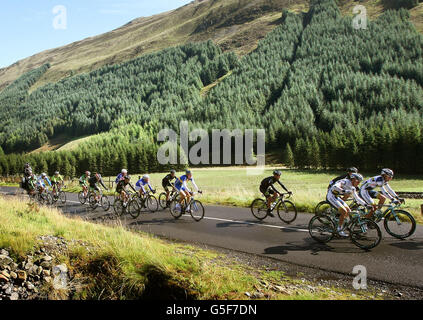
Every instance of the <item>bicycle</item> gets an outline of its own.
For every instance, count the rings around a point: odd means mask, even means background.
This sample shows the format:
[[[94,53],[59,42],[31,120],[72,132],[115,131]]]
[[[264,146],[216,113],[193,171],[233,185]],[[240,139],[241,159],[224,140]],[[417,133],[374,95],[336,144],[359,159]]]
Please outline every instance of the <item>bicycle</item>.
[[[288,195],[287,199],[291,197],[292,193],[284,193],[279,195],[277,199],[272,203],[270,212],[273,212],[276,208],[279,218],[285,223],[289,224],[296,220],[297,214],[297,209],[294,203],[290,200],[285,200],[285,196]],[[261,198],[257,198],[251,203],[250,208],[253,216],[259,220],[264,220],[268,216],[268,212],[267,201]]]
[[[357,210],[350,212],[349,219],[345,222],[343,230],[347,230],[349,233],[349,237],[352,243],[361,249],[368,250],[375,248],[380,242],[382,238],[382,234],[380,229],[374,221],[363,217],[365,213],[365,209],[359,208]],[[335,236],[340,237],[337,228],[339,220],[337,211],[332,206],[332,210],[328,214],[316,215],[310,220],[308,228],[311,237],[318,242],[322,243],[326,243],[332,240]]]
[[[58,185],[56,188],[56,190],[53,190],[52,195],[53,203],[55,203],[59,201],[60,200],[62,204],[65,204],[67,200],[66,198],[66,194],[63,190],[62,192],[62,188],[65,188],[65,186]]]
[[[133,217],[138,216],[140,211],[140,207],[138,202],[136,198],[135,199],[136,194],[131,194],[128,190],[126,200],[122,200],[120,195],[116,195],[115,197],[113,206],[114,212],[118,217],[122,216],[128,213]]]
[[[190,202],[188,204],[187,202],[187,198],[184,198],[184,203],[183,207],[181,207],[179,201],[175,199],[171,202],[170,206],[169,206],[171,214],[176,220],[180,218],[184,213],[190,213],[191,217],[197,222],[201,221],[204,217],[204,213],[205,213],[204,207],[200,201],[195,199],[195,193],[192,193]],[[199,192],[201,195],[202,193]]]
[[[172,189],[171,193],[170,191],[169,199],[168,201],[166,200],[167,196],[166,192],[163,192],[160,194],[158,199],[160,207],[163,209],[165,209],[169,208],[171,203],[175,200],[178,201],[180,194],[179,196],[179,192],[176,191],[178,190]]]
[[[129,206],[130,206],[129,211],[130,215],[135,219],[140,215],[142,209],[146,209],[151,212],[155,212],[159,210],[158,209],[159,204],[155,196],[150,194],[150,191],[148,191],[142,196],[141,197],[139,193],[134,193],[131,198],[132,201],[130,201]],[[138,206],[138,207],[135,205],[134,200]]]
[[[110,202],[107,196],[103,195],[102,191],[100,189],[99,193],[100,197],[99,199],[98,196],[95,191],[90,191],[89,202],[89,204],[92,210],[95,210],[98,206],[102,207],[104,211],[108,211],[110,208]]]
[[[39,187],[36,191],[31,194],[30,193],[30,198],[32,201],[36,201],[42,205],[46,204],[47,205],[51,205],[53,204],[53,200],[52,195],[48,192],[47,188],[44,188],[43,191],[40,192],[40,188]]]
[[[87,199],[89,199],[89,198],[92,193],[92,192],[83,189],[83,190],[78,193],[78,199],[79,201],[82,205],[86,203]]]

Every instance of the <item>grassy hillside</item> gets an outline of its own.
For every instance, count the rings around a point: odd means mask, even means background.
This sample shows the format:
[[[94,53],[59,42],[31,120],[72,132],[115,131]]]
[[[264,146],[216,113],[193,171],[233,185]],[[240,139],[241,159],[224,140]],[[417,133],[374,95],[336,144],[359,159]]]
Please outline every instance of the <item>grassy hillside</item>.
[[[50,63],[52,67],[34,86],[31,91],[49,82],[55,82],[65,77],[93,70],[107,64],[119,63],[141,55],[184,43],[211,39],[225,50],[230,50],[242,55],[248,53],[256,47],[258,41],[276,27],[282,9],[286,9],[299,12],[308,10],[309,0],[198,0],[178,9],[153,16],[136,19],[117,29],[101,35],[89,38],[58,48],[48,50],[19,61],[9,67],[0,69],[0,90],[25,73],[46,63]],[[363,0],[359,2],[367,7],[369,18],[374,19],[389,7],[389,3],[385,0]],[[419,32],[423,32],[423,2],[416,7],[410,10],[412,21]],[[358,3],[354,1],[338,0],[342,13],[348,15],[352,15],[352,7]]]
[[[280,18],[280,14],[283,8],[303,8],[300,0],[205,0],[192,2],[178,9],[149,17],[138,18],[119,28],[110,32],[73,43],[63,47],[45,51],[20,61],[7,68],[0,69],[0,90],[9,84],[22,74],[46,63],[51,63],[51,68],[31,90],[50,82],[55,82],[65,77],[93,70],[105,65],[111,65],[132,59],[143,54],[158,51],[173,46],[194,41],[212,40],[226,50],[233,50],[240,54],[244,54],[252,50],[256,45],[258,40],[262,38],[276,26],[275,22]]]
[[[57,293],[48,283],[41,291],[48,298],[68,296],[72,299],[104,300],[134,299],[248,299],[245,293],[260,292],[261,299],[366,299],[375,298],[376,294],[373,289],[356,291],[352,288],[347,289],[322,286],[316,283],[294,279],[276,271],[268,272],[263,269],[251,267],[221,253],[203,250],[197,247],[167,242],[157,239],[145,234],[134,234],[117,225],[113,228],[64,217],[59,211],[29,205],[25,203],[0,197],[0,248],[7,248],[13,257],[18,260],[35,251],[43,245],[39,240],[42,235],[61,237],[76,244],[60,254],[53,263],[66,263],[72,276],[70,292]],[[384,298],[382,294],[375,299]]]

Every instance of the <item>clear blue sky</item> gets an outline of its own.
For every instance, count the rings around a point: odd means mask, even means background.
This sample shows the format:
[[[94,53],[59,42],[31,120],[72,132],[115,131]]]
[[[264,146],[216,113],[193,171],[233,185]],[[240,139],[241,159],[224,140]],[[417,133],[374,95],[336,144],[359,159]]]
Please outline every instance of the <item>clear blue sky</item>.
[[[192,1],[189,0],[69,0],[2,0],[0,14],[0,39],[1,43],[0,62],[0,68],[7,66],[15,62],[44,50],[57,47],[92,36],[106,32],[121,26],[135,18],[148,16],[177,8]],[[59,13],[53,14],[53,8],[61,5],[66,8],[67,18],[66,29],[58,29],[53,27],[54,18],[60,23],[64,21],[57,18]]]

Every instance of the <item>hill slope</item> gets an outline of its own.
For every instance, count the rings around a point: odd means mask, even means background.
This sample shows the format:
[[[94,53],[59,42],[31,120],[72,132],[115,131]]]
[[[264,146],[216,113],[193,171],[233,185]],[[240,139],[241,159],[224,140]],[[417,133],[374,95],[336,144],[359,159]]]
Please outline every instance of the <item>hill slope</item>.
[[[32,90],[49,82],[55,82],[65,77],[93,70],[107,64],[114,64],[129,60],[144,54],[160,50],[169,47],[193,41],[202,41],[211,39],[223,49],[232,51],[241,55],[248,53],[256,47],[258,41],[276,27],[282,9],[287,9],[296,12],[308,10],[308,0],[198,0],[178,9],[149,17],[136,19],[117,29],[101,35],[89,38],[55,49],[47,50],[17,62],[9,67],[0,69],[0,90],[25,73],[50,62],[51,67],[48,71],[36,84]],[[388,0],[364,0],[359,3],[366,6],[369,17],[373,19],[378,16],[386,9],[390,7]],[[416,7],[410,10],[411,20],[419,31],[423,32],[423,2]],[[352,15],[352,7],[359,2],[340,0],[339,3],[342,14]]]

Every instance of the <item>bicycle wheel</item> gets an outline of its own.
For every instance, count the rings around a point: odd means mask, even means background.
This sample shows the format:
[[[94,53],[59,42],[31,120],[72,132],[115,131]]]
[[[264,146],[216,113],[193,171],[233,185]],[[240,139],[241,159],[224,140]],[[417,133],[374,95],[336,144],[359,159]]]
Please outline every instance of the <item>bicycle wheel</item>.
[[[416,222],[413,216],[409,213],[403,210],[395,210],[386,215],[384,221],[384,226],[386,231],[392,236],[399,239],[404,239],[411,236],[415,232],[416,228]]]
[[[182,215],[182,211],[180,203],[175,201],[172,201],[170,205],[170,210],[171,214],[175,219],[179,219]]]
[[[382,234],[380,229],[377,224],[373,221],[369,219],[361,219],[355,222],[349,227],[350,234],[350,238],[353,243],[360,248],[365,250],[369,250],[377,246],[380,242],[382,238]]]
[[[101,205],[104,211],[108,211],[109,210],[111,205],[110,206],[110,202],[108,198],[108,197],[103,195],[101,198]]]
[[[93,210],[97,208],[98,204],[96,197],[96,195],[95,194],[91,194],[89,197],[89,204],[90,206]]]
[[[85,196],[83,191],[82,191],[78,193],[78,199],[81,204],[85,204],[87,199]]]
[[[59,198],[62,204],[65,204],[67,200],[66,195],[66,193],[62,191],[59,193]]]
[[[158,209],[158,202],[155,196],[149,195],[147,199],[145,204],[147,208],[150,212],[156,212]]]
[[[137,200],[131,200],[128,205],[128,211],[131,217],[135,219],[139,217],[141,209],[140,208],[139,204]]]
[[[297,211],[296,207],[294,203],[288,200],[283,200],[285,201],[281,201],[277,207],[277,212],[280,219],[284,222],[288,224],[292,223],[296,219],[297,215]]]
[[[263,199],[258,198],[253,201],[250,207],[253,216],[259,220],[264,220],[267,216],[268,215],[267,210],[268,209],[266,203]]]
[[[116,216],[120,217],[121,216],[125,213],[125,208],[122,201],[118,199],[115,199],[115,201],[113,205],[113,210]]]
[[[203,206],[201,202],[197,200],[193,200],[190,206],[190,213],[192,218],[196,221],[201,221],[204,217],[204,213],[205,211]]]
[[[164,192],[159,195],[159,204],[162,209],[166,209],[167,207],[167,199],[166,201],[167,196]]]
[[[322,216],[327,215],[329,216],[331,214],[332,208],[330,204],[326,201],[321,201],[315,208],[314,212],[316,216]]]
[[[326,216],[315,216],[310,220],[308,228],[310,236],[316,241],[322,243],[326,243],[332,240],[335,234],[336,227],[332,220]]]
[[[45,204],[48,205],[53,205],[54,203],[53,197],[51,193],[46,193],[43,195],[45,202]]]

